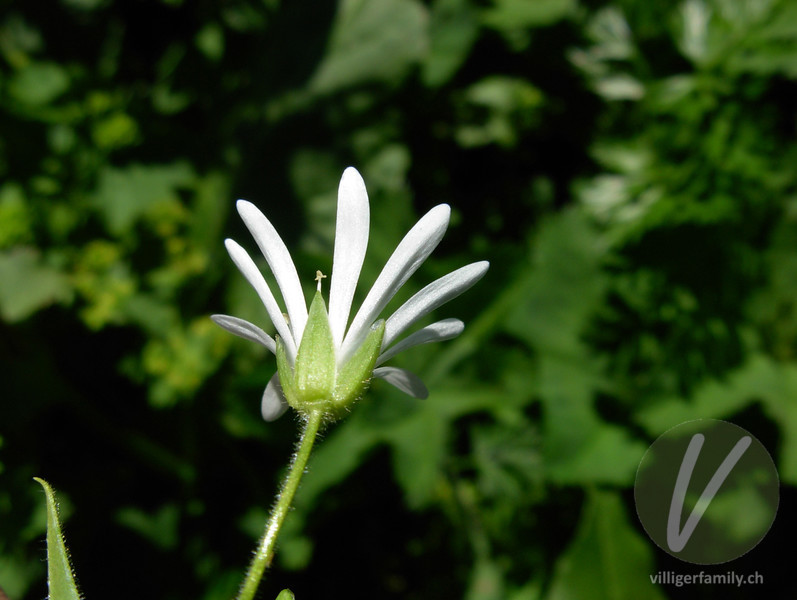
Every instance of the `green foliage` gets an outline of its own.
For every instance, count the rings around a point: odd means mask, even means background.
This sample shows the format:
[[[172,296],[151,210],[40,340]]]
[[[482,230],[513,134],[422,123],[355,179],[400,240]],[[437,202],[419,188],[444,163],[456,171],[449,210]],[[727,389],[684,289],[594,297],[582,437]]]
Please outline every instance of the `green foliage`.
[[[647,574],[652,571],[652,551],[645,539],[631,527],[620,498],[615,493],[590,490],[583,511],[579,527],[571,544],[558,562],[548,597],[554,600],[564,600],[591,597],[620,599],[648,598],[655,600],[664,598],[663,592],[652,584]]]
[[[45,264],[35,249],[28,247],[20,247],[0,254],[0,277],[4,283],[0,294],[0,314],[5,321],[14,322],[22,320],[51,303],[71,298],[71,291],[66,278],[62,272]]]
[[[319,63],[315,73],[308,82],[308,89],[317,94],[329,94],[358,84],[382,81],[395,84],[401,81],[410,67],[424,55],[428,41],[425,25],[427,18],[425,9],[415,0],[385,0],[379,3],[362,0],[343,0],[339,5],[332,27],[324,58]]]
[[[0,14],[0,564],[0,584],[12,600],[45,596],[41,544],[47,516],[29,483],[36,472],[54,479],[78,510],[70,523],[70,545],[86,562],[82,576],[96,598],[141,595],[116,583],[144,572],[163,598],[232,598],[291,449],[294,422],[262,423],[257,404],[277,362],[263,348],[231,337],[206,318],[216,311],[248,319],[272,333],[263,306],[223,252],[225,236],[254,248],[234,213],[234,199],[244,196],[265,212],[290,248],[309,299],[316,270],[330,272],[338,178],[348,164],[364,173],[372,205],[371,238],[361,280],[370,284],[405,232],[435,203],[450,203],[453,224],[441,245],[400,293],[399,303],[441,274],[478,259],[493,263],[483,282],[432,318],[459,317],[467,324],[463,336],[436,348],[416,347],[395,362],[419,373],[431,392],[427,401],[408,400],[378,381],[346,418],[325,432],[284,531],[266,596],[290,585],[302,598],[325,597],[353,588],[353,597],[504,599],[676,597],[667,587],[651,587],[647,576],[667,564],[636,523],[629,492],[639,459],[651,441],[673,424],[704,416],[731,420],[753,431],[773,453],[786,493],[797,483],[797,148],[793,104],[797,83],[797,5],[791,1],[361,0],[320,3],[311,13],[279,0],[212,3],[64,0],[47,4],[11,1]],[[776,551],[763,545],[749,557],[769,581],[783,580]],[[96,549],[99,540],[115,539],[118,554]]]
[[[47,482],[39,478],[35,478],[45,491],[47,510],[47,554],[49,599],[54,600],[80,600],[81,597],[76,586],[74,572],[70,562],[68,551],[65,544],[58,515],[58,508],[53,490]]]

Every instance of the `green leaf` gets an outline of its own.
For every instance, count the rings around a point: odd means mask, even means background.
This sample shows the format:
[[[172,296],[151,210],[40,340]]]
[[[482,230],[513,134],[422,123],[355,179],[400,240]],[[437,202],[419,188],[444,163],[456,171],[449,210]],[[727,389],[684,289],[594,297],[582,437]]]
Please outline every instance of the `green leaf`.
[[[164,505],[153,513],[148,513],[137,507],[130,506],[119,509],[117,516],[118,522],[136,532],[157,547],[166,550],[173,550],[179,542],[179,510],[176,504],[170,503]]]
[[[98,8],[103,4],[104,0],[64,0],[64,4],[68,6],[77,10],[82,10],[88,12],[94,10]]]
[[[633,439],[626,430],[603,421],[596,412],[593,399],[597,383],[597,376],[589,371],[595,367],[587,360],[580,364],[571,364],[553,357],[543,357],[537,377],[539,389],[546,410],[545,419],[544,464],[549,477],[561,484],[608,483],[628,486],[632,481],[638,465],[646,449],[644,444]]]
[[[31,248],[18,248],[0,254],[0,318],[8,322],[15,322],[23,320],[38,310],[54,302],[67,301],[71,298],[72,291],[66,276],[56,269],[44,264],[38,252]]]
[[[180,203],[177,189],[189,186],[194,180],[195,176],[190,166],[185,163],[180,162],[168,165],[131,165],[122,169],[106,166],[100,173],[98,186],[95,194],[94,203],[102,216],[110,233],[120,235],[128,231],[136,221],[150,210],[161,204]]]
[[[437,483],[442,475],[446,454],[450,424],[433,411],[423,407],[408,418],[401,421],[389,433],[389,441],[393,450],[393,466],[396,479],[403,489],[407,503],[412,509],[417,509],[427,504],[432,498]]]
[[[601,267],[607,256],[606,244],[584,213],[578,210],[568,210],[544,221],[538,232],[527,275],[523,299],[508,316],[506,327],[510,332],[527,343],[538,352],[561,357],[573,362],[580,360],[585,351],[581,336],[590,319],[601,305],[607,286],[607,277]]]
[[[205,25],[196,35],[194,40],[197,47],[206,57],[213,62],[217,62],[223,57],[225,48],[225,40],[223,28],[216,23],[211,22]]]
[[[75,581],[67,550],[61,530],[58,515],[58,509],[53,490],[49,484],[44,480],[36,477],[35,480],[44,488],[47,505],[47,539],[48,561],[48,576],[49,600],[81,600]]]
[[[465,598],[465,600],[502,600],[506,598],[504,575],[501,568],[495,562],[488,559],[478,559],[471,573],[471,578]]]
[[[31,241],[33,232],[32,221],[32,212],[26,198],[22,186],[14,182],[8,182],[0,187],[0,250]]]
[[[619,495],[613,492],[591,490],[588,494],[579,525],[573,542],[557,562],[552,583],[546,600],[579,600],[585,598],[596,600],[635,600],[642,598],[649,600],[664,600],[664,595],[650,581],[649,576],[654,566],[651,547],[631,526]]]
[[[33,62],[14,74],[9,83],[9,91],[12,97],[22,103],[33,106],[42,106],[50,103],[67,90],[69,86],[69,77],[66,71],[62,66],[55,63],[37,63]]]
[[[461,109],[464,114],[474,114],[473,118],[461,122],[455,133],[456,140],[462,147],[471,147],[489,144],[496,144],[507,147],[513,147],[524,133],[536,126],[539,110],[543,102],[543,95],[541,91],[523,79],[498,75],[491,75],[480,80],[468,87],[464,94]]]
[[[428,42],[426,9],[416,0],[382,0],[375,2],[364,0],[343,0],[339,6],[326,55],[310,81],[310,88],[313,92],[326,94],[370,81],[398,82],[426,52]]]
[[[527,277],[524,298],[507,317],[506,328],[534,349],[537,355],[537,368],[532,379],[544,406],[544,463],[549,477],[561,484],[605,483],[630,484],[645,448],[625,431],[601,420],[594,406],[595,396],[603,385],[601,366],[585,345],[582,336],[604,299],[608,281],[602,266],[608,255],[604,240],[581,211],[571,210],[549,219],[540,229]]]
[[[189,224],[190,230],[190,237],[193,243],[209,252],[215,252],[218,248],[218,241],[222,237],[221,233],[225,227],[227,215],[230,209],[230,184],[229,177],[221,171],[213,171],[195,182],[195,198],[192,208],[192,216]]]
[[[0,600],[7,600],[10,598],[21,598],[40,577],[39,565],[27,560],[22,556],[16,556],[3,553],[0,557],[0,581],[4,587],[0,588],[0,592],[5,592],[6,596],[0,593]]]
[[[138,126],[135,120],[124,112],[116,112],[96,122],[92,128],[92,139],[98,148],[108,150],[112,150],[133,144],[136,140],[138,133]]]
[[[424,82],[427,86],[437,87],[446,83],[456,72],[466,59],[478,37],[479,29],[477,14],[468,0],[436,0],[432,8],[430,23],[430,46],[428,55],[424,61],[422,73]]]
[[[649,407],[638,412],[635,418],[651,435],[657,436],[677,424],[700,418],[727,418],[759,401],[764,411],[780,428],[782,443],[778,464],[779,473],[783,483],[797,483],[797,405],[793,400],[797,394],[797,365],[790,363],[780,363],[762,354],[754,354],[743,365],[720,380],[708,380],[695,391],[691,398],[666,398]]]
[[[681,423],[700,418],[711,418],[722,419],[740,411],[762,398],[780,394],[792,377],[786,379],[784,370],[770,359],[762,355],[755,355],[743,365],[720,380],[706,380],[690,398],[670,397],[661,399],[651,406],[637,412],[636,419],[651,435],[656,436]]]
[[[486,25],[499,30],[515,30],[550,25],[574,13],[577,6],[576,0],[495,0],[493,8],[489,9],[484,16],[484,21]]]
[[[290,590],[286,589],[285,589],[277,596],[276,600],[295,600],[295,596],[294,595]]]

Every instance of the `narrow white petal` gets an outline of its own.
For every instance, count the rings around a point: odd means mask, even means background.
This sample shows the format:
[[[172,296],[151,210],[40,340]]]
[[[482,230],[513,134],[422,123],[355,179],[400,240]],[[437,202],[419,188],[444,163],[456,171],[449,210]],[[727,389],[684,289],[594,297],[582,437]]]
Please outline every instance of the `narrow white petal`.
[[[284,396],[279,380],[278,373],[275,373],[270,380],[265,389],[262,397],[261,408],[261,413],[264,420],[270,422],[279,418],[288,408],[288,404]]]
[[[297,347],[300,342],[308,314],[307,307],[296,269],[289,252],[281,238],[273,226],[258,208],[246,200],[238,200],[237,207],[240,215],[267,261],[276,279],[285,303],[290,321],[290,325]]]
[[[219,314],[215,314],[210,317],[218,326],[235,335],[248,340],[261,344],[274,354],[276,354],[276,347],[275,340],[260,328],[253,324],[245,320],[231,316]]]
[[[444,203],[432,209],[411,229],[400,243],[386,264],[353,320],[342,346],[340,361],[345,361],[358,346],[379,314],[403,284],[418,268],[440,242],[448,225],[450,214],[450,207]]]
[[[413,397],[422,399],[428,397],[428,390],[420,379],[413,373],[404,369],[393,367],[380,367],[374,370],[373,375],[384,380],[397,388],[401,391]]]
[[[333,265],[330,283],[329,304],[329,317],[333,338],[337,348],[341,345],[350,313],[351,305],[366,251],[369,235],[369,224],[370,218],[368,197],[363,179],[355,168],[349,167],[344,172],[339,185]]]
[[[409,327],[420,318],[461,294],[481,279],[490,266],[486,260],[465,266],[438,279],[425,287],[413,296],[392,315],[387,319],[383,347],[389,346]]]
[[[246,251],[234,240],[226,239],[225,245],[232,259],[238,268],[259,295],[278,333],[282,338],[291,363],[295,360],[296,352],[296,344],[283,314],[262,274]]]
[[[451,318],[439,321],[431,324],[412,334],[383,353],[378,358],[376,364],[380,365],[399,353],[411,347],[423,344],[448,340],[456,337],[461,334],[464,329],[464,323],[458,319]]]

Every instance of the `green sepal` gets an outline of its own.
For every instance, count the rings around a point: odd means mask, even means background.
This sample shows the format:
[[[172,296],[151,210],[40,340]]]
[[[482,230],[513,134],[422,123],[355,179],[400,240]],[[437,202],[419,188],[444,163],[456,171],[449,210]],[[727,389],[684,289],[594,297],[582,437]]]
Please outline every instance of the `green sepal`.
[[[341,369],[338,375],[337,382],[333,398],[335,406],[339,409],[344,409],[360,399],[368,389],[376,362],[380,352],[385,330],[385,321],[381,320],[374,325],[363,343],[349,360]]]
[[[385,333],[385,321],[380,321],[373,325],[369,334],[353,355],[338,372],[337,368],[336,352],[325,304],[321,293],[317,292],[310,307],[308,318],[297,354],[295,365],[291,367],[282,340],[278,337],[276,341],[277,368],[283,393],[289,405],[306,415],[314,411],[322,412],[326,420],[334,420],[342,416],[352,404],[359,400],[368,389]]]
[[[290,365],[286,353],[284,344],[278,335],[276,338],[276,350],[277,368],[281,387],[284,395],[290,406],[297,407],[298,399],[297,393],[294,381],[294,374],[293,369]]]
[[[294,595],[290,590],[286,589],[285,589],[277,596],[276,600],[295,600],[295,596]]]
[[[68,553],[62,533],[58,515],[58,509],[53,489],[45,480],[35,477],[33,478],[44,488],[47,507],[47,543],[49,600],[80,600],[80,595],[74,577],[74,573],[70,563]]]
[[[294,381],[300,404],[312,405],[317,402],[328,401],[335,389],[336,373],[336,365],[335,346],[330,326],[326,307],[321,292],[317,291],[309,309],[308,318],[297,353],[294,369]]]

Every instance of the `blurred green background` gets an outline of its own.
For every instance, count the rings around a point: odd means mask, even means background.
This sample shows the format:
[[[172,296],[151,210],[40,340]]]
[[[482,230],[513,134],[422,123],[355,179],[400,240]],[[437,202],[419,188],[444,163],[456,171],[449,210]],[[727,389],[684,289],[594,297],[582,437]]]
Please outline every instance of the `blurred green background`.
[[[336,598],[524,600],[795,597],[797,582],[790,575],[797,453],[797,4],[788,0],[343,0],[337,2],[138,0],[0,1],[0,584],[13,600],[45,597],[44,497],[32,476],[45,477],[57,489],[78,579],[87,598],[228,599],[239,583],[292,447],[298,424],[291,415],[268,425],[259,418],[259,398],[276,365],[265,350],[216,328],[207,316],[215,311],[245,317],[271,330],[264,309],[223,250],[225,236],[256,249],[233,207],[238,196],[256,202],[282,234],[310,291],[316,269],[330,269],[337,182],[348,164],[362,171],[371,197],[372,229],[359,297],[415,219],[440,201],[452,204],[452,225],[442,244],[401,292],[399,302],[435,278],[473,260],[490,259],[491,271],[473,290],[437,313],[464,319],[467,331],[454,342],[414,349],[393,362],[421,374],[432,392],[428,401],[413,401],[379,381],[350,418],[326,432],[287,525],[275,565],[262,589],[265,599],[290,586],[301,600]],[[650,543],[635,515],[632,490],[636,467],[647,446],[668,427],[698,417],[726,418],[750,430],[771,450],[783,481],[780,516],[760,546],[732,564],[699,568],[674,560]],[[762,573],[765,586],[652,586],[649,575],[661,570]]]

